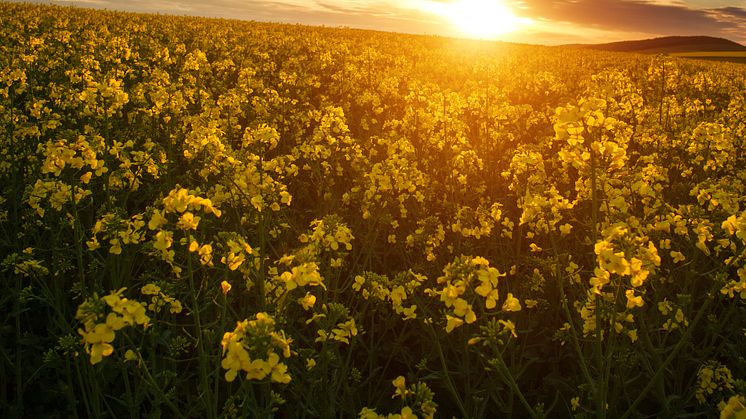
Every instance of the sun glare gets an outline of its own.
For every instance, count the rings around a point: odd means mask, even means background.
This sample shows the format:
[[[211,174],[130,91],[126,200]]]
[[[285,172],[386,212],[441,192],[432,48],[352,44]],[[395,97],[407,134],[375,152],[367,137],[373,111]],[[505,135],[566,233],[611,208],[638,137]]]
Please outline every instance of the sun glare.
[[[498,36],[518,29],[520,22],[518,18],[505,6],[498,0],[459,0],[452,3],[443,9],[443,13],[457,28],[460,32],[469,37],[485,39],[492,39]]]

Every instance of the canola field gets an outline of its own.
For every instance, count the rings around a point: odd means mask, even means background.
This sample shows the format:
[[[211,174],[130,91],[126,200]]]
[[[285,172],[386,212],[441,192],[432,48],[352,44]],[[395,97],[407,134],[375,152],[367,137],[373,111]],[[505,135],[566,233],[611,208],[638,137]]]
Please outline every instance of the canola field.
[[[122,13],[0,2],[0,417],[296,418],[695,417],[740,418],[746,414],[746,69],[738,64],[316,27]]]

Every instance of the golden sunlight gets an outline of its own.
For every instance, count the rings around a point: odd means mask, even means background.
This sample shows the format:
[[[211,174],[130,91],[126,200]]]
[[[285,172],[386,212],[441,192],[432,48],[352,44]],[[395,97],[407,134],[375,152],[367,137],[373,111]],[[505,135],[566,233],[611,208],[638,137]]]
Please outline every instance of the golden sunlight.
[[[517,17],[499,0],[457,0],[452,2],[428,2],[425,8],[429,11],[444,17],[451,21],[457,31],[466,37],[485,39],[493,39],[500,35],[517,30],[523,22]]]

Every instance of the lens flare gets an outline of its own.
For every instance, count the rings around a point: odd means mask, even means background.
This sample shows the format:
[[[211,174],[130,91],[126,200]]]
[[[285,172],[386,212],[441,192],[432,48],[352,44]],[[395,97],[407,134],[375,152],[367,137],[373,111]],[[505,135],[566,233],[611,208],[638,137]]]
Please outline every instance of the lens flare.
[[[519,25],[519,21],[513,13],[498,0],[460,0],[451,4],[449,10],[448,17],[461,32],[469,37],[490,39],[509,32],[515,31]]]

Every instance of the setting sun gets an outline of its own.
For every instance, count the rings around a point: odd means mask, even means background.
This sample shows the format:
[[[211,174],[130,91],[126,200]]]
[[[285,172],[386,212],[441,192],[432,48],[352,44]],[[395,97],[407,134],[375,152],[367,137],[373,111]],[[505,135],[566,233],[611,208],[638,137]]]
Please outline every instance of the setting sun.
[[[499,0],[461,0],[451,4],[449,8],[448,18],[456,25],[459,30],[470,37],[483,38],[491,38],[505,33],[514,31],[518,25],[518,20]]]
[[[499,0],[459,0],[452,2],[425,2],[425,9],[449,20],[458,34],[472,38],[493,39],[500,35],[516,31],[523,22],[517,17]]]

